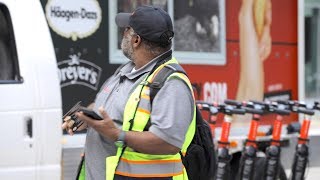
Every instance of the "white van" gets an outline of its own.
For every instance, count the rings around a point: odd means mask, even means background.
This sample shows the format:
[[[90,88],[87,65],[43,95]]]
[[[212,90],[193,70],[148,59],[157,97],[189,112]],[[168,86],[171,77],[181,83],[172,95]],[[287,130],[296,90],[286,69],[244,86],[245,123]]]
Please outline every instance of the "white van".
[[[0,179],[5,180],[18,180],[25,179],[52,180],[61,179],[61,141],[62,137],[61,122],[62,115],[61,102],[61,93],[59,84],[57,67],[53,45],[41,4],[38,0],[23,0],[19,1],[7,0],[0,0],[0,125]]]

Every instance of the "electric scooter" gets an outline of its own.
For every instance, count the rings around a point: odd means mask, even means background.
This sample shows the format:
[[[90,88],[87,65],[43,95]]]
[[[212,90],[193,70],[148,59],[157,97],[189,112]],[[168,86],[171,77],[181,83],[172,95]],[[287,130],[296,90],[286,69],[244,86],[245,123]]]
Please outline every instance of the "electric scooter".
[[[305,172],[307,164],[309,160],[309,147],[308,143],[309,141],[309,137],[308,133],[310,128],[311,118],[314,114],[314,113],[313,109],[320,110],[319,105],[319,103],[315,102],[314,106],[312,107],[306,105],[306,104],[298,102],[299,101],[287,101],[285,102],[281,101],[277,103],[281,103],[287,105],[288,107],[292,112],[304,114],[304,117],[300,131],[300,134],[298,140],[298,144],[296,145],[296,149],[291,169],[291,174],[290,179],[293,180],[304,180],[305,178]]]
[[[273,125],[272,137],[270,145],[266,150],[266,154],[267,158],[266,159],[265,170],[264,179],[267,180],[276,180],[278,176],[280,164],[281,144],[279,143],[281,143],[280,139],[281,139],[282,124],[283,116],[291,114],[290,113],[290,111],[286,109],[285,105],[279,104],[275,102],[269,103],[261,102],[257,101],[253,101],[254,103],[264,105],[266,111],[277,115]]]
[[[217,105],[218,111],[219,113],[223,113],[224,115],[224,119],[222,124],[220,140],[218,142],[218,157],[216,174],[214,178],[216,180],[229,180],[230,178],[230,161],[232,157],[229,153],[229,136],[231,125],[232,119],[232,115],[235,114],[245,114],[245,110],[243,109],[239,109],[229,105],[225,105],[224,104],[220,105]]]
[[[250,123],[250,127],[249,132],[247,139],[245,143],[245,146],[242,152],[238,174],[238,179],[245,180],[252,180],[254,176],[254,169],[255,165],[256,155],[258,149],[256,139],[259,124],[260,118],[260,116],[264,114],[264,106],[259,104],[255,104],[252,102],[239,102],[232,100],[225,100],[225,103],[228,104],[233,105],[239,108],[245,109],[246,113],[253,114],[253,117]]]

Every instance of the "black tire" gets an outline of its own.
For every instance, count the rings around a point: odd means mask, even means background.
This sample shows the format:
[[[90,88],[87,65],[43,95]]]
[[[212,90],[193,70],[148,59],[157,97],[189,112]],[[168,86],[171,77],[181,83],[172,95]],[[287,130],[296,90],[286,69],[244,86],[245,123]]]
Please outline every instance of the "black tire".
[[[285,170],[282,164],[280,163],[279,167],[278,178],[280,180],[288,180],[288,178],[286,174]]]
[[[229,179],[231,180],[235,180],[239,179],[238,174],[239,167],[240,163],[241,156],[241,152],[237,152],[232,154],[232,159],[230,163],[230,165],[231,175]]]

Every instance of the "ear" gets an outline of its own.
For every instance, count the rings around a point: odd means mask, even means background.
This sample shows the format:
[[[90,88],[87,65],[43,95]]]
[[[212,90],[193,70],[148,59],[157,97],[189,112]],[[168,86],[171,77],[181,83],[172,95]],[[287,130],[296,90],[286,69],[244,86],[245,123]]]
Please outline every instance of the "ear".
[[[133,43],[133,47],[137,48],[138,47],[141,45],[142,40],[140,36],[139,35],[135,35],[132,39]]]

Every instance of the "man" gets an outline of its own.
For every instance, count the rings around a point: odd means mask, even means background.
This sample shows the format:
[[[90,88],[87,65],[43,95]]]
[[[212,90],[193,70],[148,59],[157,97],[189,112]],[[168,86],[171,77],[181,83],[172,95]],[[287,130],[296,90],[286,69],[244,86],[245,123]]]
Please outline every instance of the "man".
[[[154,98],[151,105],[149,91],[146,81],[152,82],[152,78],[165,64],[178,62],[171,56],[172,39],[174,34],[171,18],[166,12],[159,8],[148,6],[138,7],[133,13],[119,13],[116,18],[116,22],[119,27],[125,27],[121,47],[124,54],[130,61],[118,69],[103,85],[95,100],[94,110],[102,116],[103,120],[99,121],[89,118],[80,112],[76,114],[88,127],[85,149],[85,167],[86,179],[102,180],[107,179],[135,179],[139,178],[154,179],[171,179],[174,175],[181,179],[186,179],[187,175],[182,164],[180,151],[184,154],[194,135],[194,128],[189,128],[191,122],[195,122],[194,113],[194,102],[190,82],[184,74],[175,73],[165,83]],[[151,126],[146,129],[149,120]],[[67,129],[68,125],[62,125]]]

